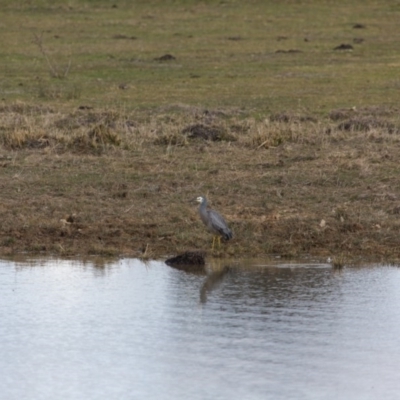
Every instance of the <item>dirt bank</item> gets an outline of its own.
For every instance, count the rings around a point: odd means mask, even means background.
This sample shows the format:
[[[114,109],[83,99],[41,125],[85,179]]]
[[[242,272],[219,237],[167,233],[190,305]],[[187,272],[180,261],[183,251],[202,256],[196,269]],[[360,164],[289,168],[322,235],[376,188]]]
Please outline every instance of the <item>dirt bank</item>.
[[[234,232],[234,238],[213,255],[241,257],[277,254],[286,257],[295,257],[306,254],[321,257],[342,255],[378,259],[397,260],[400,256],[400,182],[399,178],[400,140],[397,110],[380,107],[357,110],[335,110],[327,117],[282,113],[255,120],[234,111],[191,109],[172,114],[162,110],[151,115],[127,114],[111,110],[79,110],[67,113],[38,106],[16,104],[1,108],[0,189],[0,256],[24,252],[61,255],[104,255],[146,257],[162,257],[193,249],[210,250],[212,237],[205,229],[197,214],[197,204],[191,201],[197,195],[207,195],[211,205],[223,214]]]

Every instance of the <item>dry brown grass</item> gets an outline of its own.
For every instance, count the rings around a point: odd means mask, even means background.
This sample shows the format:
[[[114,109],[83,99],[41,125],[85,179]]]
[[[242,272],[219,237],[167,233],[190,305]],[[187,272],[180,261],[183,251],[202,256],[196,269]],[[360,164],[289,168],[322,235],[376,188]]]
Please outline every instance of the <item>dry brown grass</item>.
[[[200,109],[179,107],[174,113],[161,110],[151,115],[135,112],[80,110],[70,113],[24,104],[14,104],[0,109],[0,133],[1,201],[0,254],[26,252],[71,255],[121,255],[158,257],[195,249],[210,250],[211,239],[198,218],[193,197],[203,194],[208,196],[213,207],[223,213],[234,231],[234,240],[226,243],[213,255],[246,256],[262,256],[271,254],[292,257],[308,254],[320,257],[339,254],[347,257],[389,258],[393,260],[399,257],[400,207],[399,160],[400,150],[399,123],[396,110],[385,108],[332,111],[330,119],[319,119],[305,115],[273,115],[260,120],[242,117],[233,110],[204,111]],[[367,114],[371,126],[342,128],[342,121],[364,119]]]

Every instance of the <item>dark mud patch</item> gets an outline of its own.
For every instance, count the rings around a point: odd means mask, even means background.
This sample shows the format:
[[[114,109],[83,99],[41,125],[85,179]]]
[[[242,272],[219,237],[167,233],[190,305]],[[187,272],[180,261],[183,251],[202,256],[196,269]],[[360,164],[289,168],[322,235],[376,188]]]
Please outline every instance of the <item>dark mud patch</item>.
[[[389,121],[380,119],[375,117],[361,116],[356,116],[340,123],[337,128],[342,131],[354,131],[367,132],[373,129],[380,129],[385,131],[389,133],[398,133],[399,127]]]
[[[354,49],[352,45],[350,44],[342,43],[344,44],[341,44],[335,47],[333,50],[340,50],[338,51],[343,50],[352,50]]]
[[[243,37],[238,35],[239,36],[230,36],[226,39],[228,40],[233,41],[241,41],[245,39]]]
[[[279,49],[275,51],[275,53],[280,54],[293,54],[302,53],[302,51],[297,49],[290,49],[286,50],[282,49]]]
[[[308,115],[301,115],[292,113],[284,112],[280,112],[282,113],[271,114],[269,118],[271,122],[281,122],[285,123],[298,122],[317,122],[317,120],[315,117]]]
[[[154,58],[155,61],[164,62],[176,60],[176,57],[170,54],[165,54],[165,55],[158,57]]]
[[[165,261],[166,264],[170,266],[181,266],[185,265],[194,266],[204,266],[205,264],[205,253],[201,251],[187,251],[185,252],[180,254],[176,256],[169,258]]]
[[[235,137],[231,134],[223,127],[214,125],[195,124],[188,126],[182,130],[182,134],[187,136],[187,138],[192,139],[201,139],[209,141],[236,141]]]
[[[165,262],[170,267],[188,272],[199,274],[205,274],[205,253],[201,251],[187,251],[178,255],[167,259]]]
[[[122,34],[116,34],[112,36],[112,39],[124,39],[135,40],[138,38],[135,36],[129,36]]]

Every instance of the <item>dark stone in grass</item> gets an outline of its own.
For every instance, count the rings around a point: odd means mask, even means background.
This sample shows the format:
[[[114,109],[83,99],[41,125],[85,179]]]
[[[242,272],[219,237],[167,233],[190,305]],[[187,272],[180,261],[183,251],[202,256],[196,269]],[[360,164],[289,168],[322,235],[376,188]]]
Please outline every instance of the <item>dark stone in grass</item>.
[[[166,54],[160,57],[154,58],[155,61],[161,61],[161,62],[165,61],[169,61],[176,60],[176,59],[173,55],[169,54]]]
[[[231,36],[227,38],[228,40],[233,41],[239,41],[244,40],[243,37],[239,36]]]
[[[195,138],[213,141],[235,141],[235,137],[227,132],[224,128],[216,126],[199,124],[195,124],[187,127],[182,130],[182,134],[187,135],[188,138],[193,139],[197,139]]]
[[[293,49],[286,50],[278,49],[275,53],[291,54],[302,53],[302,51],[301,50]]]
[[[137,38],[138,37],[132,36],[128,37],[127,35],[120,34],[116,34],[111,37],[114,39],[125,39],[136,40]]]
[[[335,47],[334,50],[353,50],[353,46],[350,44],[340,44],[340,45]]]
[[[353,25],[353,29],[364,29],[367,27],[363,24],[357,23]]]

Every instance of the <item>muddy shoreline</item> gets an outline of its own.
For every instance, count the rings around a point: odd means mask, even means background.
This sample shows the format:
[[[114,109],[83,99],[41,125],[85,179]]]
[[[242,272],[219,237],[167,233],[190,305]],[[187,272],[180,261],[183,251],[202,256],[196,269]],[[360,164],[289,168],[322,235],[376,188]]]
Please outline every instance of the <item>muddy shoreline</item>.
[[[260,121],[235,115],[204,114],[200,111],[163,120],[158,116],[146,121],[137,116],[108,111],[59,114],[41,109],[38,113],[10,107],[0,113],[3,128],[0,152],[1,200],[0,256],[24,253],[63,256],[83,256],[92,255],[155,258],[171,256],[187,250],[205,250],[209,255],[236,257],[263,257],[272,255],[293,258],[309,255],[315,257],[360,257],[377,260],[397,260],[400,256],[400,189],[399,172],[400,141],[396,110],[381,108],[354,110],[338,110],[327,118],[294,115],[268,116]],[[199,195],[206,195],[212,206],[222,213],[234,232],[234,239],[222,245],[221,250],[211,252],[212,237],[206,230],[197,214],[197,205],[190,200]]]

